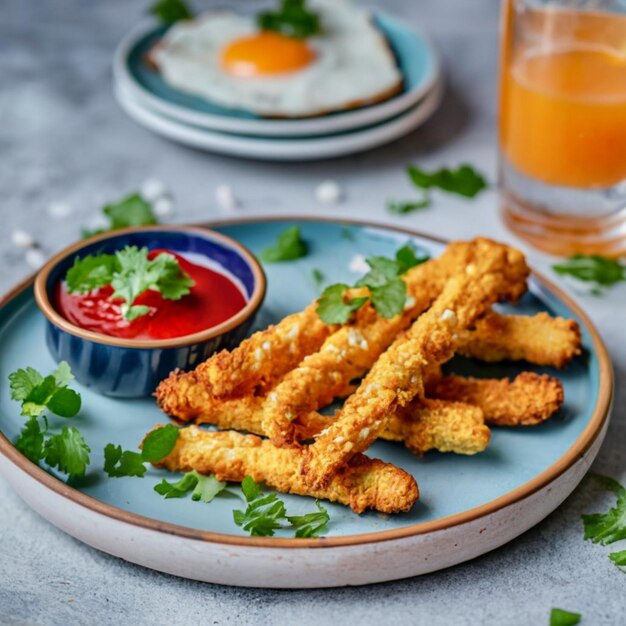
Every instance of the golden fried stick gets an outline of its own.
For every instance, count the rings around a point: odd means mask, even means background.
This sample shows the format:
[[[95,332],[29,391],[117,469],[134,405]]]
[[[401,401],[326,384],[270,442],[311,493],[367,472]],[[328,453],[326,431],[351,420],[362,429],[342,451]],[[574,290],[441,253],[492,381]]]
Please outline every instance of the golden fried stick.
[[[427,395],[444,400],[454,400],[474,405],[482,409],[486,423],[497,426],[525,426],[539,424],[553,415],[562,404],[564,398],[562,385],[557,379],[544,375],[524,371],[513,380],[505,379],[500,380],[471,378],[456,376],[446,376],[430,381],[427,387]]]
[[[211,392],[214,396],[243,395],[251,393],[256,389],[270,387],[287,372],[292,369],[308,354],[317,350],[335,327],[321,321],[316,311],[316,303],[313,303],[301,312],[287,316],[277,324],[255,333],[231,351],[223,350],[198,366],[194,372],[196,380],[201,381]],[[184,380],[190,374],[182,373],[174,373],[169,380],[174,384]],[[157,397],[163,397],[162,393],[157,389]]]
[[[317,488],[327,484],[333,473],[354,454],[366,450],[386,427],[388,417],[407,404],[415,397],[424,397],[423,377],[429,366],[444,362],[452,357],[456,350],[459,330],[468,329],[496,300],[506,297],[514,300],[523,293],[528,270],[522,254],[518,251],[480,238],[477,242],[475,260],[463,273],[452,277],[430,309],[421,316],[406,333],[402,334],[375,363],[354,394],[349,397],[333,424],[310,445],[305,448],[302,470],[308,484]]]
[[[512,315],[503,315],[492,312],[477,321],[475,329],[462,332],[459,353],[465,356],[472,357],[485,361],[516,360],[523,360],[544,366],[562,367],[575,356],[580,354],[581,340],[580,330],[576,321],[550,316],[544,312],[532,316]]]
[[[218,480],[240,482],[249,474],[258,482],[263,482],[279,491],[323,499],[348,505],[358,514],[370,508],[386,513],[408,511],[419,497],[418,487],[413,477],[401,469],[387,463],[361,455],[353,457],[347,465],[338,470],[325,487],[316,489],[308,488],[299,472],[302,456],[302,448],[276,448],[270,442],[253,435],[243,435],[234,431],[209,432],[194,426],[181,429],[174,450],[164,459],[155,465],[173,471],[196,471],[203,474],[215,474]]]

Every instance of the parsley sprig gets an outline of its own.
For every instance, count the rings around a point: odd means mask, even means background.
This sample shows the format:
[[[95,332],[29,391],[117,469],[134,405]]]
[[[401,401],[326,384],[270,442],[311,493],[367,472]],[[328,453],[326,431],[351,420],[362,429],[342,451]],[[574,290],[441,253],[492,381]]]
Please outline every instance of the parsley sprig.
[[[110,284],[113,288],[112,299],[122,299],[121,310],[122,316],[130,321],[149,313],[150,307],[134,304],[137,297],[148,289],[159,291],[164,299],[177,300],[190,293],[190,288],[194,285],[194,281],[182,271],[178,262],[173,256],[167,253],[161,253],[153,259],[148,259],[148,247],[139,248],[135,246],[128,246],[114,254],[89,255],[82,258],[76,258],[74,264],[68,271],[66,277],[66,286],[69,293],[87,293],[97,288]]]
[[[279,8],[274,11],[265,11],[258,14],[257,19],[258,26],[263,30],[275,31],[287,36],[301,39],[321,33],[321,26],[318,14],[307,9],[305,5],[305,0],[281,0]]]
[[[354,312],[360,308],[369,300],[379,315],[386,318],[390,318],[402,312],[407,300],[406,285],[401,277],[408,269],[428,260],[429,256],[425,254],[418,256],[413,248],[408,244],[396,251],[395,260],[380,256],[370,257],[365,260],[371,269],[367,274],[357,281],[353,287],[343,284],[334,284],[326,287],[318,301],[317,312],[321,320],[328,324],[344,324],[348,322]],[[349,293],[350,288],[367,287],[369,291],[369,297],[363,296],[351,297]]]
[[[165,24],[171,24],[184,19],[190,19],[193,15],[186,3],[182,0],[157,0],[150,8],[150,12],[160,21]]]
[[[414,165],[407,166],[407,173],[412,183],[423,192],[420,199],[413,201],[401,201],[391,200],[387,202],[387,208],[390,212],[398,214],[405,214],[428,207],[431,201],[430,190],[436,189],[470,198],[474,197],[488,186],[483,175],[469,164],[462,164],[457,169],[443,168],[430,173]]]
[[[581,618],[581,614],[572,612],[557,608],[552,608],[550,616],[550,626],[574,626],[580,622]]]
[[[141,452],[122,450],[122,446],[109,443],[104,447],[104,469],[109,477],[121,477],[130,476],[143,477],[147,470],[145,462],[158,462],[170,454],[174,448],[179,436],[179,429],[170,423],[151,431],[143,440]]]
[[[209,504],[218,494],[225,490],[227,483],[220,481],[213,475],[202,475],[195,471],[185,473],[180,480],[174,483],[169,482],[164,479],[154,487],[154,490],[166,499],[183,497],[191,491],[191,497],[193,501],[201,501]]]
[[[271,263],[293,260],[306,256],[308,252],[308,244],[302,239],[300,228],[296,226],[291,226],[286,229],[278,236],[275,244],[266,248],[261,252],[260,256],[263,261]]]
[[[592,287],[591,293],[595,295],[600,295],[603,289],[613,286],[618,283],[626,280],[626,265],[620,263],[618,260],[597,255],[588,255],[578,254],[569,257],[566,261],[556,264],[552,266],[553,270],[558,274],[562,276],[570,276],[580,281],[591,283]]]
[[[245,511],[233,510],[233,518],[236,524],[241,527],[252,536],[273,536],[275,531],[282,528],[296,528],[295,537],[302,538],[319,537],[327,528],[330,518],[327,511],[320,503],[316,501],[317,512],[299,516],[288,516],[285,504],[279,499],[275,493],[264,493],[262,487],[250,476],[246,476],[240,485],[248,506]]]
[[[603,545],[608,545],[620,540],[626,539],[626,488],[613,478],[600,475],[593,475],[594,479],[605,489],[614,493],[617,497],[616,505],[605,513],[582,515],[584,530],[584,539],[590,539],[594,543],[599,543]],[[609,553],[609,558],[618,565],[626,564],[625,551]]]
[[[17,370],[8,375],[12,399],[21,403],[21,413],[29,418],[15,441],[15,447],[30,460],[38,465],[43,460],[49,467],[56,468],[71,479],[83,476],[90,461],[89,455],[91,451],[78,429],[72,426],[63,426],[59,432],[54,433],[50,431],[49,421],[45,414],[46,410],[55,415],[65,418],[73,418],[81,409],[81,399],[79,394],[66,386],[74,379],[70,367],[66,362],[62,362],[51,374],[45,377],[32,367]]]
[[[91,230],[87,229],[82,229],[82,236],[85,238],[101,233],[128,227],[140,226],[157,224],[158,221],[153,211],[151,203],[146,200],[138,193],[133,193],[116,202],[113,202],[103,207],[102,212],[109,222],[108,227]],[[165,0],[166,4],[173,0]]]

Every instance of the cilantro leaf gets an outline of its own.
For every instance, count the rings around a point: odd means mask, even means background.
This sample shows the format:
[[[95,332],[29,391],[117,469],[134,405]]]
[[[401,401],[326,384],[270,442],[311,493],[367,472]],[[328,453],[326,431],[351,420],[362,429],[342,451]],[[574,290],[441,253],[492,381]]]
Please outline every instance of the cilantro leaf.
[[[41,429],[38,419],[32,416],[26,423],[14,443],[15,447],[25,456],[34,463],[38,464],[44,455],[44,433]]]
[[[84,238],[112,230],[134,226],[152,225],[158,223],[150,204],[139,193],[133,193],[119,201],[111,203],[103,208],[103,212],[109,222],[108,227],[91,230],[83,229],[81,234]],[[152,8],[152,12],[159,17],[157,10],[164,16],[163,21],[170,23],[177,19],[168,20],[165,16],[169,15],[173,18],[176,11],[175,4],[184,5],[180,0],[161,0]],[[156,5],[163,5],[162,9],[156,9]]]
[[[75,391],[66,387],[58,388],[46,404],[47,409],[56,415],[67,418],[73,417],[80,411],[81,405],[81,396]]]
[[[590,514],[582,516],[584,528],[584,539],[591,539],[593,543],[599,543],[603,545],[607,545],[619,540],[626,538],[626,489],[617,481],[609,477],[597,475],[592,476],[607,490],[611,491],[617,495],[617,501],[616,506],[610,509],[607,513],[599,514]]]
[[[66,287],[69,293],[77,292],[81,294],[85,294],[97,288],[110,284],[116,271],[118,271],[118,262],[115,255],[105,254],[101,254],[96,256],[88,255],[82,258],[76,257],[73,265],[68,271],[65,278]]]
[[[587,255],[577,254],[568,258],[565,262],[553,265],[552,268],[557,274],[562,275],[571,276],[581,281],[594,283],[599,287],[609,287],[626,280],[626,265],[619,264],[619,261],[599,255]]]
[[[463,164],[455,170],[446,168],[440,169],[431,173],[426,172],[416,166],[412,165],[407,168],[409,176],[414,184],[421,189],[427,189],[436,188],[470,198],[474,197],[487,186],[486,179],[471,166],[467,164]]]
[[[431,203],[430,197],[425,194],[422,199],[414,201],[407,201],[387,200],[386,207],[389,212],[394,214],[401,215],[407,214],[422,209],[427,208]]]
[[[421,253],[420,257],[416,253],[414,248],[411,245],[407,244],[399,249],[396,253],[395,257],[399,275],[403,274],[411,268],[427,261],[430,257],[427,253]]]
[[[286,519],[286,509],[284,503],[274,494],[263,494],[259,485],[255,483],[251,476],[246,476],[242,482],[242,489],[248,505],[245,511],[233,510],[233,518],[235,523],[253,536],[273,536],[275,531],[282,527],[281,522]]]
[[[305,241],[301,237],[300,227],[292,226],[285,230],[279,235],[275,244],[263,250],[260,255],[262,260],[269,263],[287,261],[292,260],[306,256],[308,252],[308,247]]]
[[[296,529],[295,537],[300,538],[307,538],[318,537],[327,531],[328,524],[331,519],[326,509],[317,500],[315,503],[318,511],[300,516],[287,516],[289,523]]]
[[[324,275],[322,271],[316,268],[315,267],[312,271],[312,278],[317,287],[321,286],[325,279]]]
[[[609,554],[609,558],[615,565],[620,566],[626,566],[626,550],[614,552]]]
[[[145,437],[142,446],[142,457],[144,461],[153,462],[158,462],[170,454],[174,448],[179,435],[179,430],[172,423],[153,430]]]
[[[69,364],[65,361],[60,361],[56,369],[52,373],[52,374],[58,387],[66,387],[75,378],[71,371]]]
[[[32,417],[41,415],[46,409],[46,405],[51,399],[57,388],[55,380],[53,375],[49,375],[44,378],[40,384],[33,388],[29,394],[24,400],[22,404],[22,415]]]
[[[406,283],[399,277],[389,281],[383,285],[370,289],[370,295],[372,305],[380,316],[386,318],[391,318],[401,313],[406,302]]]
[[[116,446],[110,443],[104,447],[104,470],[109,477],[117,477],[132,476],[143,477],[147,470],[142,454],[134,451],[123,451],[120,445]]]
[[[153,213],[151,204],[142,198],[140,194],[134,193],[117,202],[111,203],[103,208],[103,213],[109,218],[111,230],[130,227],[156,224],[157,220]]]
[[[579,623],[581,619],[581,614],[570,612],[562,609],[556,608],[552,608],[550,616],[550,626],[573,626]]]
[[[321,320],[327,324],[343,324],[348,322],[353,312],[363,306],[368,299],[367,297],[356,297],[346,301],[345,295],[349,287],[344,284],[336,284],[326,287],[319,298],[316,310]]]
[[[394,280],[398,274],[398,265],[394,260],[380,256],[374,256],[366,259],[367,264],[372,268],[368,273],[356,282],[356,286],[366,286],[372,288],[381,287],[391,280]]]
[[[289,37],[304,38],[320,33],[321,27],[318,14],[310,11],[305,6],[305,0],[282,0],[280,7],[277,11],[268,11],[262,12],[257,15],[257,22],[259,27],[263,30],[269,30],[278,32]]]
[[[151,6],[150,11],[157,19],[166,24],[171,24],[180,20],[189,19],[193,16],[186,4],[183,0],[158,0]]]
[[[177,483],[170,483],[164,479],[154,487],[155,491],[167,499],[172,498],[180,498],[192,490],[192,501],[201,501],[207,503],[211,502],[214,498],[226,488],[226,483],[220,481],[213,475],[202,475],[195,471],[191,471],[186,473]]]
[[[189,276],[182,271],[178,262],[171,254],[165,253],[161,253],[152,260],[149,268],[151,273],[155,278],[152,288],[156,288],[161,294],[164,299],[173,300],[178,300],[190,293],[190,289],[195,283]]]
[[[41,384],[43,381],[41,374],[31,367],[28,367],[24,369],[19,369],[9,374],[9,380],[11,392],[11,399],[18,401],[23,401],[30,395],[34,388]]]
[[[45,461],[50,467],[55,467],[72,478],[83,476],[90,459],[89,454],[91,450],[78,430],[74,427],[63,427],[60,433],[52,436],[48,438],[44,445]]]

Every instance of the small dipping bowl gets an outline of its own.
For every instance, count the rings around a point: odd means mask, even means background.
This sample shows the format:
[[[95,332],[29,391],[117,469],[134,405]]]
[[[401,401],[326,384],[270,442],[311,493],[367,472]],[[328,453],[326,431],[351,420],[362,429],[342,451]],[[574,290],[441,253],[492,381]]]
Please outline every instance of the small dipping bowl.
[[[266,290],[266,279],[261,266],[252,253],[235,240],[210,230],[198,227],[176,226],[151,226],[119,230],[99,235],[70,246],[48,261],[36,277],[34,289],[36,302],[46,318],[46,342],[52,356],[57,362],[63,360],[68,362],[78,382],[105,395],[128,398],[148,396],[154,392],[158,384],[176,368],[187,370],[195,367],[218,350],[233,348],[246,336],[263,301]],[[219,270],[240,287],[246,301],[244,308],[222,323],[193,334],[163,340],[138,340],[114,337],[84,329],[70,322],[57,311],[54,304],[54,294],[57,283],[65,278],[76,257],[82,258],[89,254],[113,253],[127,246],[167,249],[182,255],[205,256],[207,265]]]

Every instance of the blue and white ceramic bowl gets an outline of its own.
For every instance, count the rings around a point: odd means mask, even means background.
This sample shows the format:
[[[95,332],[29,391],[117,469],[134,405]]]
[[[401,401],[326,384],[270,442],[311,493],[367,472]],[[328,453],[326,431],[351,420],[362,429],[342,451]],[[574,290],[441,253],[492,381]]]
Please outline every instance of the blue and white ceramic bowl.
[[[51,259],[41,270],[35,281],[35,296],[38,306],[47,319],[46,339],[49,350],[56,361],[67,360],[79,382],[103,394],[120,397],[141,397],[150,395],[161,380],[176,368],[188,369],[196,366],[217,350],[236,346],[247,333],[264,298],[266,289],[265,275],[258,261],[248,250],[236,241],[224,235],[199,227],[153,226],[126,229],[100,235],[70,246]],[[67,320],[54,308],[52,296],[55,286],[66,274],[77,256],[83,257],[89,254],[112,253],[128,245],[141,247],[168,249],[183,255],[187,253],[201,254],[216,263],[242,287],[246,300],[244,308],[221,324],[193,334],[167,340],[137,340],[117,338],[80,328]]]

